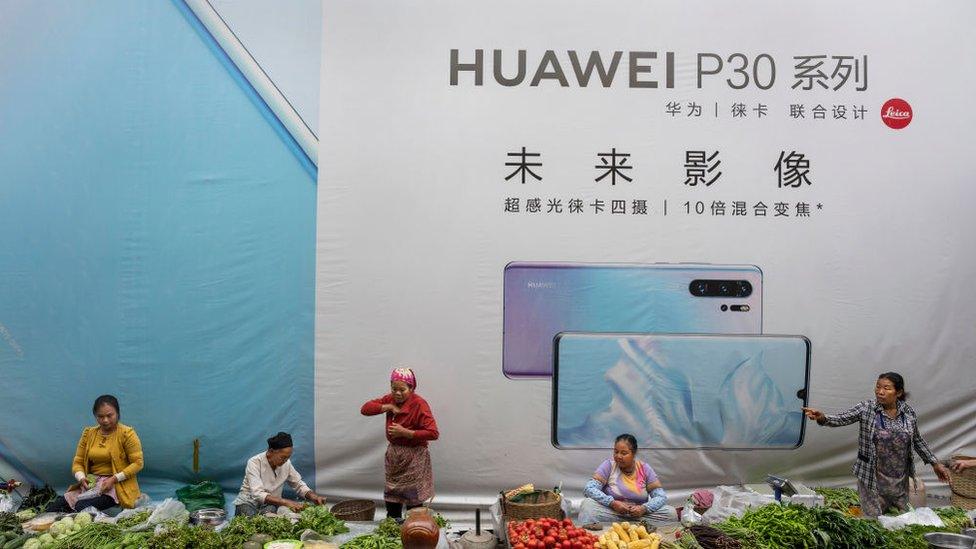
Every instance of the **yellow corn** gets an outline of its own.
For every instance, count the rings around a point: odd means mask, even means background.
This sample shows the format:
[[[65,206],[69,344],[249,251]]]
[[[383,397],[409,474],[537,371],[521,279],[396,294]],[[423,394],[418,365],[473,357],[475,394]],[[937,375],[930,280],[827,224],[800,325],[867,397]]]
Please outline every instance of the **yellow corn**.
[[[615,542],[620,542],[622,541],[619,535],[616,531],[611,531],[606,535],[608,536],[608,540],[611,540]]]
[[[610,540],[607,540],[607,548],[610,549],[619,549],[616,543],[612,539],[608,539]]]
[[[659,538],[655,538],[657,539],[652,540],[651,544],[649,548],[650,549],[658,549],[661,543],[661,539]]]
[[[638,526],[636,530],[637,530],[637,534],[640,539],[647,539],[649,538],[649,534],[646,530],[645,526],[643,524],[639,526]]]
[[[631,525],[629,529],[628,530],[628,534],[632,541],[636,541],[640,539],[638,531],[636,527],[632,525]]]
[[[631,541],[630,537],[626,530],[625,530],[621,524],[617,523],[613,523],[612,527],[622,541],[627,542]]]

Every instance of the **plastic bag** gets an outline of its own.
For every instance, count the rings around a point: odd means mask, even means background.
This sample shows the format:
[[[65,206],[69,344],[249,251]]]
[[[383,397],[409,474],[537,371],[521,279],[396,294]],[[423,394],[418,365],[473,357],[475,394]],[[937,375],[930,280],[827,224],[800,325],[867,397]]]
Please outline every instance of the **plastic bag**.
[[[181,523],[187,523],[189,519],[189,514],[183,504],[177,500],[172,498],[168,498],[154,508],[146,521],[140,524],[135,525],[126,529],[125,532],[140,532],[154,529],[156,525],[169,521],[175,521]],[[147,509],[144,507],[122,511],[117,517],[118,520]]]
[[[189,518],[189,513],[183,503],[173,498],[167,498],[154,509],[147,522],[154,525],[169,521],[175,521],[184,524],[188,522]]]
[[[9,494],[0,494],[0,512],[14,512],[14,504],[12,499]]]
[[[909,525],[922,525],[940,527],[944,527],[944,524],[938,515],[930,508],[926,507],[922,507],[894,517],[881,515],[878,519],[882,526],[889,530],[894,530],[902,528]]]
[[[187,511],[191,513],[197,510],[205,508],[218,508],[223,509],[225,505],[225,497],[223,491],[219,485],[212,481],[204,481],[197,484],[184,486],[176,491],[177,499],[185,505]]]

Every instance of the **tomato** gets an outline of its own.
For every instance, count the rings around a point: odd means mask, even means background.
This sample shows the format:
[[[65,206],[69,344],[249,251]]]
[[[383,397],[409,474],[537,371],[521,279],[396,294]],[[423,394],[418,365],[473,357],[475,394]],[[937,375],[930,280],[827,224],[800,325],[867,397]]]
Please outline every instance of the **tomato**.
[[[546,536],[543,541],[546,547],[550,547],[551,548],[555,546],[556,542],[555,538],[551,536]]]

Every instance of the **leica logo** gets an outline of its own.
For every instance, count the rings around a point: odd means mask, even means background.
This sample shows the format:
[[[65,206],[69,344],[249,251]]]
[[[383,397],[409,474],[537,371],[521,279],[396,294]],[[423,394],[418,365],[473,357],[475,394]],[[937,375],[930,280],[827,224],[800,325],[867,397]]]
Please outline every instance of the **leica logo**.
[[[881,121],[890,128],[898,130],[902,129],[909,125],[913,118],[913,112],[911,107],[905,100],[898,98],[892,98],[885,102],[881,109]]]
[[[882,116],[883,118],[896,119],[911,119],[911,112],[899,110],[894,107],[889,107]]]

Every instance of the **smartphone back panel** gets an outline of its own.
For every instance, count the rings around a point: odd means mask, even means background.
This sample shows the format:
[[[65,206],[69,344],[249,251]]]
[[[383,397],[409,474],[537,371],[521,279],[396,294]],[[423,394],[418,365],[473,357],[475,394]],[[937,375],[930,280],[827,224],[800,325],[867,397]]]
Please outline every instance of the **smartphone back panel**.
[[[570,263],[519,263],[510,263],[504,271],[503,373],[510,378],[538,378],[551,376],[553,359],[552,350],[554,335],[564,331],[597,332],[647,332],[757,334],[762,333],[762,274],[759,267],[681,264],[592,264]],[[751,284],[751,294],[742,298],[700,297],[692,294],[689,286],[693,280],[743,280]],[[722,305],[745,306],[745,310],[721,310]]]

